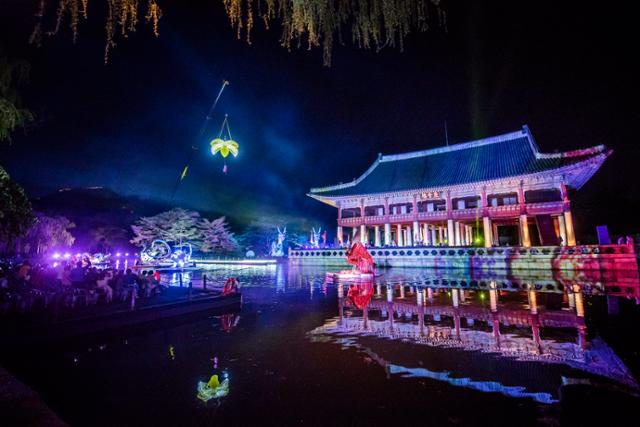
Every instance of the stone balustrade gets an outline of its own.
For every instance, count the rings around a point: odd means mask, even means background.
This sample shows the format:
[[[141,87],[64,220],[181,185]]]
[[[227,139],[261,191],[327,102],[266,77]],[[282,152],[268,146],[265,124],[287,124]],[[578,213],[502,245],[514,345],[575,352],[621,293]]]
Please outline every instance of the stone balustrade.
[[[584,245],[570,247],[556,246],[480,248],[476,247],[396,247],[370,248],[369,251],[378,267],[417,267],[440,268],[481,269],[533,269],[574,271],[587,270],[621,270],[638,271],[636,256],[632,245]],[[289,249],[289,262],[347,266],[345,249],[340,248],[326,249]]]

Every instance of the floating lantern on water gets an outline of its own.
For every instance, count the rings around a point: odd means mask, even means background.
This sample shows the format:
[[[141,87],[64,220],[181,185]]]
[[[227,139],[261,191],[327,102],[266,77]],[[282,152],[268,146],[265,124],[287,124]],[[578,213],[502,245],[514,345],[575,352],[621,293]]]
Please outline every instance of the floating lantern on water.
[[[207,402],[212,399],[218,399],[227,396],[229,393],[229,380],[226,374],[224,380],[220,383],[218,376],[214,374],[207,383],[203,382],[198,382],[197,391],[197,397],[204,402]]]

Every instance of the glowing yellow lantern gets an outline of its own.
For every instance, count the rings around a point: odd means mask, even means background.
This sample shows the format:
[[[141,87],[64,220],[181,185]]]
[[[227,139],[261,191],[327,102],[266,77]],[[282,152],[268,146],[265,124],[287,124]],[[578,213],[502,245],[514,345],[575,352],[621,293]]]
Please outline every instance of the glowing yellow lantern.
[[[235,141],[231,139],[227,140],[220,138],[215,138],[210,142],[212,155],[215,155],[219,152],[224,159],[231,153],[235,157],[237,157],[239,150],[239,144]]]

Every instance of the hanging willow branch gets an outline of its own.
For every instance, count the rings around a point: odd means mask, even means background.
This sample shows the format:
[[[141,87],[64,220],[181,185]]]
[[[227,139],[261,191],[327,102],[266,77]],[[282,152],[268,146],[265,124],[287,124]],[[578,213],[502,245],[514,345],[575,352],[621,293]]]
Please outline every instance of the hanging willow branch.
[[[402,49],[405,37],[412,31],[426,31],[433,23],[446,30],[446,13],[441,6],[441,0],[222,0],[226,12],[238,38],[244,38],[250,43],[255,21],[260,19],[268,29],[272,21],[279,20],[282,26],[281,45],[287,49],[304,45],[309,49],[316,47],[322,47],[324,64],[330,66],[335,41],[342,43],[342,31],[351,32],[352,43],[361,48],[379,50],[387,46]],[[106,31],[105,62],[107,62],[110,50],[115,46],[114,38],[117,31],[124,37],[135,31],[138,23],[139,3],[145,0],[103,0],[107,6],[105,27]],[[88,17],[88,0],[40,0],[37,16],[38,20],[31,38],[31,43],[40,44],[42,32],[42,20],[47,14],[48,1],[56,3],[56,21],[54,29],[48,34],[57,34],[64,19],[68,17],[74,41],[77,37],[79,19]],[[154,35],[159,36],[158,25],[162,12],[156,0],[146,0],[145,20],[151,23]]]
[[[129,33],[135,32],[139,21],[140,12],[143,11],[145,21],[151,24],[154,35],[159,37],[159,22],[162,16],[162,12],[156,0],[103,0],[106,6],[105,26],[106,36],[104,55],[105,65],[108,61],[110,50],[116,46],[115,39],[118,33],[123,37],[127,37]],[[36,15],[37,21],[30,37],[30,43],[40,46],[42,42],[42,34],[55,35],[59,32],[63,22],[68,18],[74,44],[78,36],[80,19],[87,19],[89,15],[89,0],[40,0]],[[46,15],[55,13],[55,25],[51,31],[44,32],[43,28]],[[55,6],[55,12],[49,12],[49,6]],[[140,3],[144,3],[144,9],[141,9]]]

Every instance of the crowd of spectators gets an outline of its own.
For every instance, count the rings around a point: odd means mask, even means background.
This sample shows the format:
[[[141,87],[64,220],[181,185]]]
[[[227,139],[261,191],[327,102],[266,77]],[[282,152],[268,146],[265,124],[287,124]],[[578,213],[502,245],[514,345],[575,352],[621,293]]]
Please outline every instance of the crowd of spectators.
[[[120,270],[109,268],[99,269],[85,262],[81,261],[66,263],[57,263],[46,265],[36,264],[32,265],[28,260],[14,264],[8,263],[0,264],[0,299],[3,311],[10,310],[12,306],[17,305],[23,308],[40,299],[48,305],[53,299],[68,306],[75,306],[79,301],[85,304],[94,303],[111,303],[115,301],[126,301],[132,298],[148,297],[163,291],[167,287],[161,284],[159,271],[142,270],[135,274],[132,269]]]

